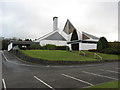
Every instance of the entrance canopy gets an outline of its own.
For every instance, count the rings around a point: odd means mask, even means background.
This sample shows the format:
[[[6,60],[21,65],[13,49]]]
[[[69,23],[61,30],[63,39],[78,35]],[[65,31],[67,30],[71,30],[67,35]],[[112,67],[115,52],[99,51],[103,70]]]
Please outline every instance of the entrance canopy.
[[[71,41],[67,42],[67,44],[71,44],[82,43],[94,43],[94,44],[98,42],[99,41],[95,41],[91,40],[92,41],[88,40],[73,40],[75,41]]]

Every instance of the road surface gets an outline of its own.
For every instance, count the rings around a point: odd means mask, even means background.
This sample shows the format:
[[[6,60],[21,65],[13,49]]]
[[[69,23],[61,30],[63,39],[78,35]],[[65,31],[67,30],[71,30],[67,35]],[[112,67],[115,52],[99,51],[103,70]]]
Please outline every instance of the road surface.
[[[37,89],[41,88],[41,89],[45,88],[49,90],[65,89],[66,90],[81,88],[84,88],[96,85],[97,84],[114,80],[118,80],[118,76],[119,72],[118,71],[120,68],[118,68],[118,62],[114,62],[95,64],[90,64],[67,66],[62,66],[38,65],[25,62],[21,61],[21,60],[10,53],[9,54],[6,50],[3,54],[2,61],[3,59],[2,65],[3,69],[2,67],[3,72],[2,75],[3,86],[5,89],[6,90],[9,88],[11,88],[11,90],[14,88],[39,88]]]

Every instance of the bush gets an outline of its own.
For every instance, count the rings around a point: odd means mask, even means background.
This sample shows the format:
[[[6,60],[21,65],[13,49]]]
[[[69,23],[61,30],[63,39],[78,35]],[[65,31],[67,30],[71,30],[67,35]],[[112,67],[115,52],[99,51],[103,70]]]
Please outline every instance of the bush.
[[[49,50],[69,50],[69,47],[67,46],[58,46],[51,44],[46,44],[45,46],[41,46],[38,44],[34,44],[32,45],[27,49],[36,49]]]
[[[56,46],[56,50],[69,50],[69,47],[67,46]]]
[[[101,51],[101,52],[109,54],[120,54],[120,49],[112,48],[107,48]]]
[[[51,50],[69,50],[69,47],[67,46],[58,46],[51,44],[45,44],[47,45],[43,47],[44,49]]]
[[[46,44],[46,46],[44,46],[44,49],[51,50],[55,50],[56,49],[56,45],[50,44]]]
[[[28,49],[41,49],[42,47],[38,44],[32,44],[31,47],[30,45]]]
[[[102,43],[101,41],[98,41],[97,46],[97,51],[99,52],[103,49],[102,46],[103,48]]]
[[[120,42],[109,42],[109,45],[110,47],[120,49]]]
[[[105,37],[101,37],[98,42],[97,45],[97,51],[100,52],[105,49],[109,47],[109,45],[107,39]]]

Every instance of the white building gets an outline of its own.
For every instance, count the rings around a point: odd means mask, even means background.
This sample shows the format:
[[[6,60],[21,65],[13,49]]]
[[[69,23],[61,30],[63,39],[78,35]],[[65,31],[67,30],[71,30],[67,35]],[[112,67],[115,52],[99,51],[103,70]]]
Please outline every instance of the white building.
[[[57,46],[69,46],[70,50],[83,50],[96,49],[97,44],[96,44],[99,39],[98,37],[91,35],[85,32],[82,32],[81,30],[81,32],[76,29],[68,19],[65,25],[63,30],[61,32],[58,28],[58,17],[54,17],[53,20],[53,31],[49,33],[48,34],[41,37],[36,40],[35,42],[39,42],[39,43],[41,46],[45,46],[47,44],[53,44]]]

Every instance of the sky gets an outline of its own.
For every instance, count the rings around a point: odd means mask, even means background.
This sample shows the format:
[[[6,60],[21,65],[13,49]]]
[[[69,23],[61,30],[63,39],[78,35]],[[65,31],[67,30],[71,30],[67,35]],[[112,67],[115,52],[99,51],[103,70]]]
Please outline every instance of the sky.
[[[102,37],[102,36],[106,37],[108,41],[118,41],[118,4],[117,0],[94,0],[90,1],[86,0],[1,0],[0,3],[0,36],[4,37],[9,38],[15,37],[24,39],[27,38],[36,39],[52,31],[53,31],[53,17],[56,16],[58,17],[58,27],[60,31],[62,31],[66,22],[68,18],[74,26],[78,31],[83,31],[96,36],[98,37]]]

